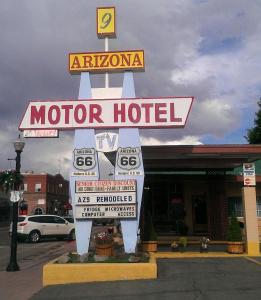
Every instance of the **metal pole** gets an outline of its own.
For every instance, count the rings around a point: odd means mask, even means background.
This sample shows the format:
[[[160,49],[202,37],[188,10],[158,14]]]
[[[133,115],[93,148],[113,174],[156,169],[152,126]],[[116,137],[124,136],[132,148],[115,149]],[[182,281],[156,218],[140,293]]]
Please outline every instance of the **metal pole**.
[[[105,74],[105,88],[109,88],[109,75],[107,71]],[[105,37],[105,52],[108,52],[109,48],[109,42],[108,37]]]
[[[7,267],[6,271],[10,272],[19,271],[20,269],[17,263],[17,233],[18,213],[18,202],[13,202],[12,219],[12,228],[11,247],[11,252],[9,265]],[[21,151],[16,151],[17,156],[16,157],[16,176],[19,176],[20,172],[20,167],[21,167],[20,163],[21,159]],[[15,190],[15,191],[19,191],[19,187],[20,183],[16,178],[14,186]]]

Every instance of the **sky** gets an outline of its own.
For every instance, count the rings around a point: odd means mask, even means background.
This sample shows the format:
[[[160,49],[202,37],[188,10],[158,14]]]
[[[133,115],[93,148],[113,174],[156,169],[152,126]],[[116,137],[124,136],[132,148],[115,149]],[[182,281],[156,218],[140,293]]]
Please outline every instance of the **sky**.
[[[261,0],[228,0],[144,0],[104,1],[70,0],[1,0],[0,13],[0,169],[14,168],[14,162],[7,159],[15,157],[13,142],[19,134],[18,127],[29,100],[62,99],[77,99],[79,88],[80,76],[68,74],[68,54],[72,52],[104,51],[104,40],[98,40],[96,33],[96,7],[105,6],[116,6],[117,38],[109,41],[109,50],[145,49],[145,72],[134,74],[136,97],[194,96],[195,98],[185,129],[146,129],[140,130],[141,141],[143,145],[203,144],[237,144],[248,143],[244,137],[253,124],[258,100],[261,96],[261,18]],[[26,143],[22,156],[22,171],[32,170],[36,172],[60,173],[67,178],[73,147],[73,132],[61,132],[59,139],[26,139]],[[92,87],[104,87],[104,75],[91,75]],[[110,75],[110,85],[118,87],[122,84],[123,74]]]

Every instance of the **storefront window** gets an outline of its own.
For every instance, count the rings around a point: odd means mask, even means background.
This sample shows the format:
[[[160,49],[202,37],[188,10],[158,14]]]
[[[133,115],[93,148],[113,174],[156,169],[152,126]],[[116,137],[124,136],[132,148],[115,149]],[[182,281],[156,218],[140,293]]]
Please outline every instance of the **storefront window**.
[[[229,216],[235,215],[237,217],[243,217],[243,208],[242,201],[241,197],[230,197],[228,198]]]
[[[243,208],[242,199],[239,197],[230,197],[229,199],[228,197],[229,209],[229,216],[235,215],[237,217],[243,217]],[[257,211],[257,217],[261,217],[261,196],[257,197],[257,203],[256,201]]]

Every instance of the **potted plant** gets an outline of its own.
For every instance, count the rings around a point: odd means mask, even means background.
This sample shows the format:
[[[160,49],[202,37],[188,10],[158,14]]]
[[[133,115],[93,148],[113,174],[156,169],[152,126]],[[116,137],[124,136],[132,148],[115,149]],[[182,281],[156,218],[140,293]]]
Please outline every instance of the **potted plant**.
[[[187,237],[183,236],[179,238],[179,247],[181,252],[185,252],[187,247],[187,243],[188,243]]]
[[[98,233],[94,236],[95,244],[95,251],[97,255],[108,256],[113,256],[113,238],[112,234],[107,231],[103,231]]]
[[[157,234],[154,227],[152,220],[151,214],[149,213],[148,212],[145,216],[143,231],[142,238],[142,250],[144,251],[153,252],[157,252]]]
[[[240,254],[244,252],[244,249],[242,239],[242,235],[240,225],[236,217],[237,216],[232,216],[229,223],[228,233],[227,237],[228,241],[228,246],[227,250],[229,253],[236,254]]]

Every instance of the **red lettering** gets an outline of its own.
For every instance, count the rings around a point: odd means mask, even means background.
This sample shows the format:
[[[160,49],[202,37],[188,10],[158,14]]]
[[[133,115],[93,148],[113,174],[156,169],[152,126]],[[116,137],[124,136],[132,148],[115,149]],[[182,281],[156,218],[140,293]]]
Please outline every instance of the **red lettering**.
[[[94,63],[94,67],[97,68],[99,67],[98,63],[99,55],[94,55],[95,62]]]
[[[65,123],[65,124],[69,124],[70,111],[73,107],[73,105],[62,105],[61,108],[62,109],[65,111],[65,117],[64,115]]]
[[[132,65],[133,66],[142,66],[142,63],[141,63],[139,55],[136,53],[134,57],[134,59]]]
[[[104,123],[102,119],[100,118],[102,111],[102,109],[100,105],[96,104],[90,104],[89,113],[90,119],[90,123],[94,123],[94,121],[98,122],[99,123]]]
[[[140,107],[145,109],[145,122],[148,123],[150,122],[150,108],[154,107],[153,106],[153,104],[151,103],[143,103],[140,105],[142,106]]]
[[[60,111],[60,110],[59,106],[55,105],[51,105],[53,106],[50,106],[48,113],[48,120],[50,124],[55,125],[59,123],[61,114]]]
[[[167,118],[166,117],[164,118],[160,116],[163,114],[167,115],[166,114],[166,103],[155,103],[155,122],[166,122],[167,120]],[[165,109],[161,109],[164,108],[165,108]]]
[[[131,56],[130,52],[129,54],[126,54],[122,53],[121,56],[122,61],[120,66],[130,66],[130,62]]]
[[[129,105],[128,112],[128,116],[129,120],[133,123],[138,123],[140,121],[141,117],[141,110],[139,105],[135,103],[133,103]]]
[[[31,110],[30,123],[32,125],[36,123],[40,123],[39,122],[42,124],[45,124],[45,106],[41,105],[39,109],[37,111],[37,107],[35,106],[31,106]]]
[[[79,60],[77,56],[75,56],[73,62],[71,66],[71,69],[78,68],[80,68],[80,65]]]
[[[82,67],[86,68],[90,68],[93,67],[92,60],[92,56],[85,55],[83,56],[84,62],[84,66]]]
[[[182,122],[182,118],[176,118],[175,115],[175,110],[174,103],[170,103],[170,121],[173,122]]]
[[[119,56],[116,54],[114,54],[110,56],[110,62],[111,66],[113,66],[114,67],[119,65]]]
[[[81,104],[79,104],[75,107],[74,114],[74,118],[77,123],[80,124],[84,123],[86,119],[87,115],[86,109],[85,105]]]
[[[100,55],[101,62],[100,67],[108,67],[109,65],[108,58],[108,54],[104,54]]]
[[[119,105],[115,103],[114,106],[114,122],[119,122],[119,115],[121,119],[120,122],[126,122],[125,103],[121,104],[120,103],[120,107],[119,109]]]

